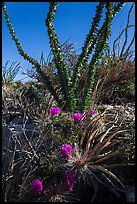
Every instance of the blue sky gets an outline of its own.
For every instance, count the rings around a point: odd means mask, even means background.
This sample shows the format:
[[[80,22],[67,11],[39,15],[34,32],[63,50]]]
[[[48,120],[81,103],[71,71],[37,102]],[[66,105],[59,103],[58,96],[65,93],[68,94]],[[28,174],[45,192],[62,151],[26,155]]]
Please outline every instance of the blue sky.
[[[47,29],[45,23],[49,6],[48,2],[6,2],[7,9],[11,22],[21,44],[26,53],[37,60],[39,60],[41,55],[42,50],[44,52],[45,60],[48,55],[50,51],[49,36],[48,38]],[[86,36],[88,33],[93,18],[95,14],[95,9],[98,2],[60,2],[57,8],[54,24],[60,43],[62,43],[69,38],[71,38],[71,42],[73,42],[76,50],[82,47]],[[21,73],[32,66],[29,62],[23,59],[18,53],[17,49],[13,40],[10,34],[3,15],[2,13],[2,65],[6,65],[5,64],[7,60],[11,63],[14,61],[21,62],[21,68],[19,73],[16,78],[16,80],[26,77]],[[125,28],[127,22],[127,18],[128,12],[133,2],[127,2],[119,13],[115,17],[112,24],[111,29],[111,35],[109,41],[110,47],[112,47],[114,41],[118,36],[121,30]],[[134,28],[129,28],[128,39],[128,45],[134,34]],[[135,9],[133,9],[131,15],[130,24],[135,24]],[[121,40],[124,42],[124,34]],[[134,50],[134,45],[132,49]],[[80,53],[80,50],[77,52]]]

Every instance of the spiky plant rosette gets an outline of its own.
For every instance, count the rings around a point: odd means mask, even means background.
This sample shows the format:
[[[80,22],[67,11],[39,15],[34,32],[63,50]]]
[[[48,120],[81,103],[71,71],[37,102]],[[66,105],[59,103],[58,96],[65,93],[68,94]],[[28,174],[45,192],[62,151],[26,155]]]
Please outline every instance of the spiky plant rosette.
[[[105,185],[109,187],[113,191],[117,190],[120,191],[124,191],[125,187],[124,186],[117,176],[113,174],[111,170],[111,166],[117,165],[116,162],[117,162],[116,157],[119,153],[118,148],[120,141],[124,139],[124,134],[127,130],[122,130],[120,127],[122,123],[122,120],[118,114],[113,115],[109,114],[109,110],[106,109],[103,113],[97,113],[93,116],[87,119],[87,115],[85,114],[80,122],[79,126],[83,129],[84,136],[80,135],[78,138],[78,142],[73,149],[73,153],[66,163],[63,164],[63,168],[74,172],[75,176],[75,180],[76,186],[77,191],[81,193],[85,191],[86,192],[90,187],[93,191],[92,198],[91,200],[93,201],[96,195],[99,184]]]

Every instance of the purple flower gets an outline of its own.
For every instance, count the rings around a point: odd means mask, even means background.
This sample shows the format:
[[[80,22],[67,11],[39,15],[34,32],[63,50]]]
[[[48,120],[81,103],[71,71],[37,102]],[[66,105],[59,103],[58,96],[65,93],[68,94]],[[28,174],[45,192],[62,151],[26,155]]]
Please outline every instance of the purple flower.
[[[85,110],[84,113],[87,114],[87,113],[94,114],[94,110]]]
[[[75,123],[77,123],[81,120],[82,116],[82,114],[80,113],[74,113],[72,116],[74,120]]]
[[[69,188],[70,192],[71,191],[73,190],[74,180],[74,176],[75,178],[74,173],[70,172],[68,173],[67,174],[66,183]]]
[[[34,180],[33,179],[31,186],[32,191],[37,194],[41,193],[43,189],[43,187],[42,182],[38,179]]]
[[[57,115],[57,117],[60,113],[60,108],[58,107],[51,107],[49,111],[50,115],[52,116],[53,115]]]
[[[72,153],[72,146],[68,144],[64,144],[61,146],[62,156],[68,159],[71,157]]]

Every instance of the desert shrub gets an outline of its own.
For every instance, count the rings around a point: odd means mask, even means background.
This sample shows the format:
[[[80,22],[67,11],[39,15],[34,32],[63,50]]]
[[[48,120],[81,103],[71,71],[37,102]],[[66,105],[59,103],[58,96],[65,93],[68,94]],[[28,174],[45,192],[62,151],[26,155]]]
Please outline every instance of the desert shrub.
[[[106,102],[108,101],[110,103],[117,102],[115,101],[119,98],[128,98],[130,102],[130,97],[133,97],[131,98],[134,102],[135,84],[135,61],[126,61],[122,62],[122,60],[118,58],[114,60],[114,59],[108,61],[107,66],[104,65],[104,63],[102,63],[99,73],[100,77],[97,77],[97,81],[99,85],[97,88],[96,93],[96,103],[99,102]],[[100,82],[99,80],[100,78]]]
[[[33,82],[25,82],[23,86],[16,90],[16,92],[13,97],[16,102],[16,104],[25,110],[28,117],[32,120],[36,120],[38,121],[42,119],[42,118],[46,118],[48,113],[47,110],[48,110],[50,106],[55,105],[56,103],[51,95],[48,91],[49,90],[45,89],[41,83],[37,83],[32,81]]]
[[[100,102],[110,102],[108,103],[116,102],[118,98],[127,98],[132,101],[136,100],[135,99],[135,66],[134,51],[132,50],[132,46],[134,42],[135,38],[135,33],[133,36],[128,46],[127,44],[128,34],[128,30],[130,27],[134,27],[134,25],[129,25],[130,21],[130,17],[132,10],[134,7],[134,3],[133,3],[130,8],[128,14],[127,22],[126,27],[122,30],[120,34],[114,42],[113,45],[113,51],[110,51],[110,48],[107,49],[100,63],[98,64],[99,68],[97,69],[96,78],[96,82],[94,87],[94,91],[92,100],[92,104]],[[124,33],[125,35],[125,40],[122,46],[121,47],[120,41],[121,37]],[[118,44],[117,43],[116,45],[117,41],[119,41]]]

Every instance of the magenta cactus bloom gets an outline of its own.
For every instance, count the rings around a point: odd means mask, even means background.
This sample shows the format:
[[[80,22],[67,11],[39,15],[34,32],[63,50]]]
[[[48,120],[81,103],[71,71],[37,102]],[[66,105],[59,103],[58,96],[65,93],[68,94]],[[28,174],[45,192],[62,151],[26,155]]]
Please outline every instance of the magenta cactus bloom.
[[[71,157],[72,153],[72,146],[68,144],[64,144],[61,146],[62,156],[68,159]]]
[[[74,120],[75,123],[77,123],[81,120],[82,116],[82,114],[80,113],[74,113],[72,116]]]
[[[43,188],[42,182],[38,179],[34,180],[33,179],[31,186],[32,191],[36,194],[38,194],[42,192]]]
[[[57,115],[57,117],[60,113],[60,108],[58,107],[51,107],[49,111],[50,115],[52,116],[53,115]]]
[[[94,114],[94,110],[85,110],[84,113],[87,114],[87,113]]]
[[[68,174],[67,172],[66,184],[69,188],[70,191],[73,191],[74,179],[75,176],[74,173],[70,172]]]

